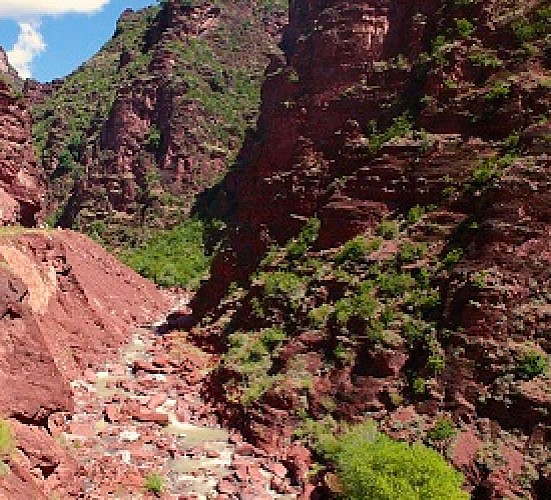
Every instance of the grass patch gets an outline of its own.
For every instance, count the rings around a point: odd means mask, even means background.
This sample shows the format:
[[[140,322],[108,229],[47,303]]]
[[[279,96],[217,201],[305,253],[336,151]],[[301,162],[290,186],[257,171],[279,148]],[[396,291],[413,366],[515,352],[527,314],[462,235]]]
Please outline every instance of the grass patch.
[[[144,479],[144,488],[148,491],[156,495],[160,495],[164,491],[165,487],[165,480],[159,473],[153,472],[146,475]]]

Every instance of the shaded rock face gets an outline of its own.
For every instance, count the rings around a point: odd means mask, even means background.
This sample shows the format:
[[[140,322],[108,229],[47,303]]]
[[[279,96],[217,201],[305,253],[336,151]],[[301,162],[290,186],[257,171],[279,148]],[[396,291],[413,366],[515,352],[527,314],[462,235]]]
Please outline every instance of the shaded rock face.
[[[134,326],[157,321],[170,306],[169,299],[148,282],[127,268],[86,237],[69,231],[52,231],[5,229],[0,238],[0,254],[3,263],[0,278],[1,333],[0,338],[0,415],[9,419],[17,446],[23,453],[9,460],[13,473],[0,478],[0,496],[7,493],[10,498],[42,498],[42,493],[55,490],[55,485],[61,485],[64,491],[79,491],[79,485],[72,485],[75,462],[51,435],[58,424],[69,418],[74,406],[70,381],[80,377],[85,370],[96,365],[117,352]]]
[[[44,196],[44,183],[37,164],[32,143],[30,114],[23,101],[19,96],[14,95],[14,90],[6,83],[0,81],[0,118],[2,122],[2,127],[0,131],[0,224],[5,225],[19,224],[29,227],[34,226],[39,218]]]
[[[296,1],[290,5],[290,24],[286,27],[283,40],[285,57],[272,60],[263,90],[262,111],[255,134],[249,138],[241,152],[240,163],[244,168],[228,175],[219,203],[230,207],[240,234],[236,239],[235,276],[249,274],[272,239],[281,243],[297,233],[307,218],[323,209],[327,214],[327,234],[333,234],[326,245],[343,241],[358,229],[346,230],[354,221],[348,214],[353,214],[358,203],[365,203],[337,193],[330,203],[335,179],[354,173],[362,165],[361,146],[355,151],[354,139],[362,139],[362,127],[374,120],[388,121],[391,111],[386,111],[398,97],[410,89],[410,73],[404,70],[389,68],[385,71],[376,71],[375,66],[395,58],[398,54],[415,59],[421,52],[433,26],[428,23],[413,24],[414,13],[425,19],[436,13],[438,2],[416,2],[415,6],[400,5],[396,2],[331,2],[331,4]],[[379,218],[383,215],[388,201],[409,202],[402,197],[408,185],[404,183],[401,190],[387,195],[385,200],[367,200]],[[383,196],[381,187],[392,177],[400,178],[398,169],[383,165],[380,170],[386,174],[379,187],[372,187],[378,198]],[[358,224],[365,228],[370,224],[361,210],[356,217]],[[328,227],[336,217],[336,223],[345,234],[336,233]],[[277,203],[258,203],[262,199],[277,200]],[[216,268],[224,276],[229,271]],[[400,37],[411,42],[404,46]],[[410,152],[405,151],[404,164]],[[372,183],[364,183],[368,190]]]
[[[320,419],[327,401],[333,401],[332,416],[353,420],[365,413],[374,416],[388,433],[408,440],[429,429],[443,414],[461,429],[453,449],[455,464],[466,473],[475,498],[547,498],[549,489],[548,452],[541,445],[549,436],[549,380],[543,373],[528,380],[518,376],[519,362],[525,352],[537,352],[545,364],[551,348],[548,337],[548,291],[549,203],[546,185],[550,172],[548,61],[545,37],[549,26],[530,36],[530,55],[514,21],[520,10],[531,24],[544,17],[545,2],[474,2],[463,5],[437,1],[329,1],[297,0],[290,3],[290,21],[283,38],[284,57],[273,59],[268,69],[257,130],[249,136],[239,158],[239,168],[230,172],[216,195],[215,207],[231,221],[228,247],[214,261],[210,282],[195,296],[194,311],[207,324],[222,325],[217,343],[223,350],[227,332],[260,329],[295,321],[289,338],[273,359],[273,377],[299,356],[314,382],[308,396],[310,415]],[[382,266],[392,258],[402,267],[400,249],[405,242],[426,245],[433,259],[442,261],[449,250],[461,249],[454,268],[439,273],[434,284],[439,294],[438,320],[450,336],[440,343],[446,366],[431,379],[423,402],[408,391],[426,353],[409,351],[404,339],[382,350],[365,340],[349,340],[354,360],[327,367],[322,354],[337,345],[330,326],[316,331],[295,310],[267,304],[261,319],[252,303],[261,284],[247,281],[271,245],[284,245],[314,215],[322,222],[312,253],[319,260],[357,234],[375,235],[384,219],[398,221],[402,230],[397,242],[385,244],[369,261]],[[240,379],[238,374],[223,369],[213,377],[212,396],[222,401],[221,411],[275,453],[284,454],[299,421],[291,412],[305,396],[290,386],[267,391],[254,406],[231,406],[221,384]],[[311,303],[318,307],[324,300],[333,307],[341,284],[336,276],[319,286]],[[247,291],[245,305],[221,300],[232,282],[241,282]],[[419,223],[408,211],[419,204],[428,210]],[[504,463],[496,463],[487,450],[494,446]],[[429,258],[415,260],[412,269],[426,267]],[[355,277],[366,279],[359,266]]]
[[[34,101],[35,133],[41,154],[41,162],[49,178],[47,211],[52,221],[64,226],[106,231],[105,240],[117,239],[116,227],[161,227],[173,224],[186,217],[197,193],[217,180],[232,161],[241,142],[244,129],[253,122],[258,106],[260,84],[268,53],[275,50],[284,20],[284,11],[279,2],[202,2],[193,8],[176,1],[170,1],[138,12],[125,10],[118,23],[115,35],[97,55],[61,83],[41,93],[28,87]],[[61,100],[68,109],[66,117],[58,114],[55,104]],[[88,103],[80,102],[83,91],[87,95]]]

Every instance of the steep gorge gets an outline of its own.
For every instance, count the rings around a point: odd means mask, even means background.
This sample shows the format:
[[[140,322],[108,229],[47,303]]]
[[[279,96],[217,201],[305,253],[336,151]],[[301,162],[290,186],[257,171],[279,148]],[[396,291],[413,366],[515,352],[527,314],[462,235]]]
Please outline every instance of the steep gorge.
[[[551,490],[549,471],[549,374],[548,264],[549,226],[548,198],[551,67],[549,57],[550,10],[548,2],[462,1],[294,1],[290,4],[290,23],[283,34],[284,55],[269,64],[258,127],[247,139],[236,166],[216,190],[212,208],[230,221],[225,249],[215,258],[209,283],[199,291],[192,306],[200,322],[194,335],[226,353],[224,363],[211,379],[211,393],[225,419],[243,429],[249,437],[289,463],[299,481],[305,479],[308,466],[297,435],[311,445],[316,429],[335,430],[337,422],[371,416],[390,436],[423,441],[442,450],[466,475],[474,498],[546,498]],[[321,473],[317,490],[324,498],[336,485]]]
[[[465,474],[467,491],[476,499],[548,498],[551,487],[549,443],[551,400],[549,372],[549,212],[551,36],[549,2],[504,0],[292,0],[280,54],[272,56],[266,74],[259,119],[222,182],[206,192],[201,191],[226,169],[255,110],[251,100],[242,101],[239,78],[220,56],[220,29],[246,19],[237,68],[251,63],[258,78],[264,49],[277,40],[282,13],[277,9],[258,19],[256,9],[273,3],[163,2],[163,7],[123,14],[116,35],[103,52],[66,80],[43,86],[27,82],[25,95],[34,103],[39,151],[51,182],[47,212],[64,225],[79,225],[111,242],[122,229],[170,225],[187,216],[197,192],[201,207],[229,223],[225,241],[212,266],[210,279],[192,300],[194,327],[187,309],[171,314],[143,359],[107,365],[114,393],[96,398],[90,386],[100,375],[82,371],[89,365],[97,370],[129,337],[122,323],[141,323],[168,309],[168,298],[79,235],[64,231],[7,229],[0,239],[5,287],[5,351],[0,372],[14,392],[4,392],[0,412],[11,418],[20,444],[11,474],[0,479],[0,491],[40,499],[43,492],[79,495],[74,456],[54,444],[52,436],[63,428],[78,434],[79,420],[70,422],[74,395],[68,384],[79,376],[80,411],[89,418],[83,456],[103,492],[116,494],[114,477],[128,469],[132,492],[140,492],[143,467],[182,454],[202,459],[214,450],[187,449],[134,422],[144,411],[166,424],[168,402],[177,404],[183,421],[214,421],[213,412],[245,437],[232,470],[210,488],[224,498],[293,497],[299,489],[303,498],[337,498],[344,487],[333,462],[320,452],[319,442],[352,424],[372,418],[383,432],[405,442],[419,441],[437,450]],[[7,135],[9,173],[19,164],[37,180],[23,100],[6,87],[5,114],[17,117],[17,133]],[[41,208],[39,179],[20,190],[14,173],[5,186],[13,209],[5,222],[33,225]],[[42,375],[30,393],[28,372],[35,364]],[[96,449],[119,453],[121,457],[94,461]],[[74,99],[84,88],[89,94],[84,111]],[[58,106],[77,118],[73,124],[62,121]]]

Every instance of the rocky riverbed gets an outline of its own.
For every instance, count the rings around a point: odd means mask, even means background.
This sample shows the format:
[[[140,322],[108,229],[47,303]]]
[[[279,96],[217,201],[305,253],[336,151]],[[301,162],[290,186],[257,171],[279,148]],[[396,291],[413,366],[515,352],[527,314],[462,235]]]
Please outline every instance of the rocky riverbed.
[[[76,409],[70,421],[61,423],[56,433],[58,441],[64,445],[77,460],[85,499],[125,499],[148,498],[157,494],[148,483],[163,483],[162,499],[286,499],[298,498],[287,478],[285,466],[271,460],[264,452],[246,443],[238,433],[219,427],[213,410],[201,397],[202,379],[214,362],[213,357],[186,343],[185,333],[177,332],[160,335],[155,327],[137,329],[128,345],[123,348],[117,361],[108,363],[99,371],[87,371],[84,378],[73,381]]]

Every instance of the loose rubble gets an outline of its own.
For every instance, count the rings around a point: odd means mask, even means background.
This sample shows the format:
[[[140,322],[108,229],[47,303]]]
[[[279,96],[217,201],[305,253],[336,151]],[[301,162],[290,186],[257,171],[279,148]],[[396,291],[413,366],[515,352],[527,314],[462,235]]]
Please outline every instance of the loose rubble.
[[[161,498],[172,499],[240,499],[244,500],[281,499],[296,499],[297,495],[287,476],[287,470],[283,465],[274,462],[262,451],[244,442],[239,434],[220,427],[213,409],[201,399],[202,378],[212,364],[211,356],[186,344],[185,335],[178,332],[160,336],[152,329],[141,328],[134,333],[131,343],[124,348],[118,361],[107,363],[103,369],[72,382],[76,407],[72,419],[56,431],[58,440],[71,450],[79,465],[79,476],[83,478],[85,498],[97,500],[111,498],[125,499],[148,498],[153,494],[145,490],[144,481],[148,474],[154,473],[163,478],[166,486]]]

